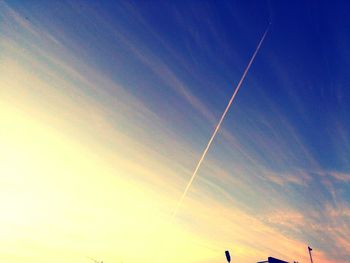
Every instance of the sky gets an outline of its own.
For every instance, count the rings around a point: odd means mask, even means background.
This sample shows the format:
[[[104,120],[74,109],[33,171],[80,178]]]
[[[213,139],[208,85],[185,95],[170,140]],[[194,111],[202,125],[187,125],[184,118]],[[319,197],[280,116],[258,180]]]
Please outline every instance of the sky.
[[[230,250],[233,262],[258,262],[272,256],[288,261],[309,262],[307,246],[311,246],[315,263],[348,262],[350,254],[350,81],[350,34],[350,5],[345,1],[43,1],[5,1],[0,2],[0,261],[9,263],[92,262],[90,258],[106,262],[163,262],[214,263],[225,262],[224,250]],[[257,45],[270,22],[270,29],[228,113],[175,217],[172,214],[209,140]]]

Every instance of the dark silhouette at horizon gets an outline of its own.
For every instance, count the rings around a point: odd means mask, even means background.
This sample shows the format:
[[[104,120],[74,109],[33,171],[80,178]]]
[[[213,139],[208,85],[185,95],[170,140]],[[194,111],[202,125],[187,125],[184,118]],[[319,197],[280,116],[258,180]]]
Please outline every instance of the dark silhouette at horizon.
[[[285,261],[272,257],[268,257],[268,260],[266,261],[260,261],[256,263],[287,263],[289,262]]]

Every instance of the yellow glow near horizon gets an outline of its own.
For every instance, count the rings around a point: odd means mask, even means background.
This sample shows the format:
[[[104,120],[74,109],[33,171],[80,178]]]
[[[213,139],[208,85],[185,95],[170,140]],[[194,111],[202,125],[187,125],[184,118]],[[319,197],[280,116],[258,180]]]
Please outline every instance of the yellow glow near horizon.
[[[8,262],[47,262],[48,257],[53,262],[71,261],[86,262],[86,256],[102,257],[106,260],[123,260],[127,262],[153,261],[156,257],[159,249],[166,249],[160,243],[165,242],[169,250],[191,251],[191,253],[175,253],[168,262],[193,261],[212,257],[209,252],[205,254],[199,245],[200,240],[186,231],[168,223],[168,219],[158,211],[167,201],[164,195],[161,200],[147,188],[133,181],[132,175],[149,173],[136,163],[134,167],[130,164],[119,165],[125,160],[117,150],[109,153],[93,143],[89,145],[67,135],[66,130],[60,130],[71,120],[49,114],[58,105],[54,105],[44,113],[40,102],[31,96],[26,97],[25,92],[47,88],[48,83],[44,83],[16,64],[7,61],[6,66],[2,64],[3,73],[1,81],[6,87],[1,105],[1,145],[0,152],[1,160],[0,173],[1,213],[0,222],[2,233],[0,241],[3,252],[2,259]],[[55,93],[55,100],[74,109],[75,105],[70,105],[63,94]],[[74,127],[81,133],[77,135],[84,137],[84,127]],[[82,111],[71,112],[72,116]],[[113,160],[112,163],[104,160]]]
[[[167,262],[219,262],[218,257],[221,251],[212,250],[220,237],[228,241],[234,232],[244,242],[245,238],[262,236],[263,242],[271,243],[280,242],[280,246],[285,250],[296,249],[300,244],[284,238],[252,218],[235,209],[227,209],[209,200],[205,200],[205,205],[191,201],[184,207],[185,211],[197,209],[198,218],[203,219],[204,227],[212,226],[213,230],[207,229],[208,233],[203,236],[174,224],[170,224],[167,217],[160,213],[159,208],[168,203],[167,196],[163,194],[161,200],[146,188],[129,180],[125,170],[116,165],[103,161],[103,156],[96,156],[88,147],[81,145],[49,126],[40,122],[12,105],[1,103],[1,121],[2,125],[1,136],[1,205],[3,209],[1,213],[2,238],[0,242],[5,253],[2,257],[7,262],[46,262],[49,257],[52,262],[72,261],[87,262],[85,256],[101,257],[108,262],[122,261],[129,262],[153,262],[160,259],[157,254],[167,258]],[[237,245],[235,249],[235,259],[243,259],[252,255],[256,258],[263,258],[264,249]],[[209,216],[214,206],[218,215],[225,213],[227,217]],[[252,230],[241,228],[239,221],[244,221]],[[205,239],[205,235],[211,236],[213,240]],[[218,225],[221,232],[216,233]],[[223,233],[229,230],[227,237]]]

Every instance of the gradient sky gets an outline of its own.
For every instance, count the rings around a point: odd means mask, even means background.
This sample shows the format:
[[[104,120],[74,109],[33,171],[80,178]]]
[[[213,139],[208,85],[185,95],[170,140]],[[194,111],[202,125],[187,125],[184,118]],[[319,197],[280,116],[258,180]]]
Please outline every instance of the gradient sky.
[[[87,257],[109,262],[163,262],[214,263],[225,262],[224,250],[229,249],[234,262],[255,262],[274,256],[290,261],[308,262],[307,245],[314,247],[314,262],[348,262],[350,255],[350,20],[350,4],[339,1],[131,1],[0,1],[0,261],[10,263],[91,262]],[[269,21],[273,23],[260,51],[174,221],[171,215],[213,130]]]

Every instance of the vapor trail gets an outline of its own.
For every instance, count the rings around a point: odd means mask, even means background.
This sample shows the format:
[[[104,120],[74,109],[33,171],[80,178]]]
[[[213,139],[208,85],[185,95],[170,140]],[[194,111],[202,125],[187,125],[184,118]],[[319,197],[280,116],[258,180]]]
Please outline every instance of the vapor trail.
[[[172,215],[172,219],[176,216],[177,212],[183,201],[189,189],[193,182],[202,163],[209,149],[211,144],[215,137],[228,111],[244,80],[257,54],[269,30],[271,23],[270,23],[266,29],[261,39],[246,68],[235,90],[224,111],[211,137],[198,162],[196,167],[189,181],[174,210]]]

